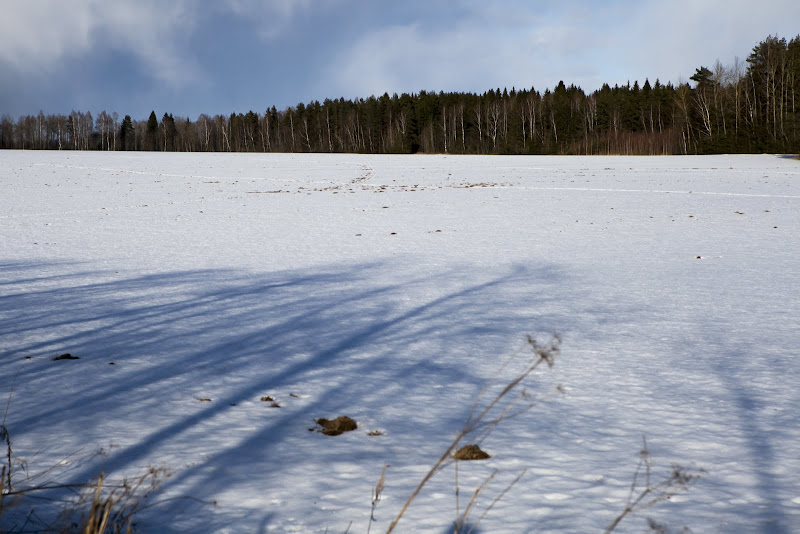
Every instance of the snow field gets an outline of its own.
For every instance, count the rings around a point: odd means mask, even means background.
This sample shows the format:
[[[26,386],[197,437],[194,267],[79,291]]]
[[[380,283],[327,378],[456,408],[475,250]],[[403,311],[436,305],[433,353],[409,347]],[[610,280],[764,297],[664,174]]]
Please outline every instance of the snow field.
[[[160,497],[189,496],[218,502],[216,507],[180,499],[143,511],[140,527],[156,531],[341,531],[366,532],[370,514],[370,491],[388,462],[386,486],[372,529],[382,531],[461,426],[481,386],[530,333],[544,342],[555,330],[565,339],[554,370],[535,374],[527,389],[546,396],[560,383],[566,391],[522,417],[507,421],[481,445],[493,459],[459,464],[462,509],[473,489],[496,467],[499,472],[474,517],[525,467],[529,471],[480,523],[483,532],[600,532],[624,507],[644,434],[653,457],[655,475],[668,472],[671,461],[709,471],[691,492],[649,510],[646,516],[697,532],[790,532],[800,529],[800,425],[795,411],[800,402],[798,263],[800,256],[800,165],[779,156],[652,157],[502,157],[2,152],[0,167],[0,392],[14,391],[6,422],[17,454],[36,472],[71,454],[113,445],[107,459],[72,463],[68,476],[83,481],[100,471],[135,474],[150,464],[174,469]],[[400,531],[443,532],[456,513],[452,467],[432,480],[400,523]],[[359,421],[359,430],[331,438],[311,431],[315,418],[348,415]],[[618,532],[640,531],[645,516],[626,518]],[[50,361],[63,351],[82,357],[75,361]],[[280,409],[258,399],[273,395]]]

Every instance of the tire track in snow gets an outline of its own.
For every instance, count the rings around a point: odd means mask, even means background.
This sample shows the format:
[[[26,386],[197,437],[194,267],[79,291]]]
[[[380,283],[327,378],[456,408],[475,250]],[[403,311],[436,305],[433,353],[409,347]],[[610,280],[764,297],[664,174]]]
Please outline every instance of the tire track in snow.
[[[758,198],[777,198],[800,199],[800,195],[757,194],[751,193],[717,192],[684,190],[666,190],[644,189],[632,189],[598,188],[558,187],[513,186],[511,186],[520,189],[560,191],[604,192],[639,193],[676,194],[690,194],[699,195],[722,196],[747,197]]]
[[[217,202],[232,200],[228,198],[220,199],[211,199],[206,198],[202,199],[196,199],[176,202],[172,201],[164,203],[136,204],[107,207],[91,208],[54,212],[45,212],[27,213],[0,215],[0,220],[15,219],[31,217],[44,217],[56,215],[60,217],[68,215],[109,212],[141,208],[158,208],[166,206],[175,206],[202,203]]]
[[[193,179],[215,181],[228,181],[232,183],[246,181],[261,181],[268,180],[270,177],[258,176],[224,176],[191,174],[171,173],[113,168],[82,166],[48,163],[34,163],[33,166],[37,166],[77,170],[94,171],[116,174],[129,174],[143,176],[174,178]],[[307,176],[300,178],[282,178],[280,182],[287,183],[318,184],[329,184],[332,180],[314,180]],[[351,180],[350,183],[356,183],[364,179],[370,179],[372,176],[372,169],[368,166],[362,166],[361,170],[365,173],[358,178]],[[346,185],[346,181],[340,185]],[[359,169],[352,169],[356,171]]]

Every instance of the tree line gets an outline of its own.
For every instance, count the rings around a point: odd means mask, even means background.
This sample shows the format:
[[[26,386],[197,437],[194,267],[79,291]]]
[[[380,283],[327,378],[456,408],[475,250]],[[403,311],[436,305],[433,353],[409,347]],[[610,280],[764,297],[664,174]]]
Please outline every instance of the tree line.
[[[771,35],[756,45],[746,60],[697,68],[689,83],[637,83],[602,87],[588,95],[579,87],[561,82],[551,91],[494,89],[481,93],[423,91],[348,100],[343,98],[305,103],[279,110],[274,106],[263,111],[211,116],[202,114],[194,121],[164,113],[160,120],[154,111],[146,121],[103,111],[96,118],[89,112],[75,112],[65,115],[27,115],[15,121],[7,115],[0,119],[0,148],[17,149],[272,152],[424,153],[480,154],[672,154],[800,152],[800,35],[790,40]]]

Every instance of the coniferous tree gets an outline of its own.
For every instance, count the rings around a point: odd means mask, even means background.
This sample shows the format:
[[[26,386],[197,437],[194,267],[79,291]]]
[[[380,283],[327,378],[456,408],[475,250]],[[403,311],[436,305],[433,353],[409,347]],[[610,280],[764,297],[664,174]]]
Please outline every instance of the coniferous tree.
[[[120,143],[121,149],[126,151],[135,149],[135,137],[133,125],[130,115],[125,115],[120,128]]]
[[[146,150],[154,151],[158,149],[158,130],[159,124],[155,112],[153,110],[148,119],[146,129]]]
[[[279,110],[268,106],[263,114],[255,112],[210,116],[202,113],[195,122],[164,113],[160,123],[153,110],[146,121],[135,121],[127,114],[119,125],[117,113],[100,112],[95,122],[89,112],[74,111],[65,115],[39,114],[0,119],[0,148],[102,150],[216,151],[413,153],[584,154],[678,154],[733,152],[800,152],[800,35],[790,40],[769,36],[755,46],[745,62],[698,67],[690,80],[694,85],[643,81],[612,87],[607,84],[587,95],[580,87],[561,83],[544,91],[497,88],[481,93],[436,92],[426,91],[361,98],[314,101]]]

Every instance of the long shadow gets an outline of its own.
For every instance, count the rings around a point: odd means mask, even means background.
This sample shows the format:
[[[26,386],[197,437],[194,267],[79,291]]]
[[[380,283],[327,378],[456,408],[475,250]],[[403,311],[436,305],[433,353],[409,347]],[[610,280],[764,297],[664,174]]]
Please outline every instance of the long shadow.
[[[758,522],[759,531],[765,534],[790,534],[790,522],[784,511],[779,495],[782,485],[774,474],[778,462],[771,434],[764,426],[761,421],[764,412],[763,404],[755,390],[738,376],[738,366],[728,367],[722,362],[717,362],[714,369],[729,391],[739,422],[739,431],[744,439],[749,453],[750,468],[754,471],[756,478],[755,490],[763,503],[753,515]],[[733,361],[746,362],[752,353],[747,353],[739,348],[729,348],[727,355]]]
[[[214,444],[200,462],[177,471],[165,488],[178,487],[188,495],[206,498],[235,480],[230,471],[245,470],[249,462],[261,462],[261,477],[280,472],[281,464],[263,466],[263,458],[280,449],[294,427],[307,425],[313,418],[367,404],[384,395],[404,395],[397,384],[415,384],[419,394],[438,384],[464,385],[470,395],[486,376],[480,369],[437,358],[443,352],[497,350],[521,334],[554,322],[544,317],[541,325],[529,323],[536,310],[556,298],[550,289],[564,277],[553,265],[517,266],[495,275],[457,268],[433,274],[396,276],[394,266],[379,262],[262,274],[213,270],[188,271],[129,277],[86,269],[81,264],[42,265],[18,263],[0,264],[0,387],[7,392],[18,369],[23,368],[7,425],[20,438],[47,430],[94,434],[109,426],[130,424],[136,411],[169,413],[174,391],[196,405],[160,422],[133,424],[143,435],[99,462],[91,462],[69,474],[74,482],[92,479],[101,467],[107,474],[140,467],[167,444],[202,433],[209,423],[236,412],[238,406],[266,393],[314,381],[321,370],[331,376],[330,384],[301,406],[264,419],[238,444]],[[439,424],[452,431],[462,422],[465,409],[455,409]],[[220,384],[212,403],[196,403],[190,395],[213,387]],[[80,362],[54,362],[49,359],[63,351],[81,356]],[[382,465],[380,456],[363,450],[358,459]],[[186,504],[175,503],[166,509],[169,514],[186,512]],[[260,520],[265,529],[271,520],[268,514]],[[65,394],[49,391],[60,384]]]

